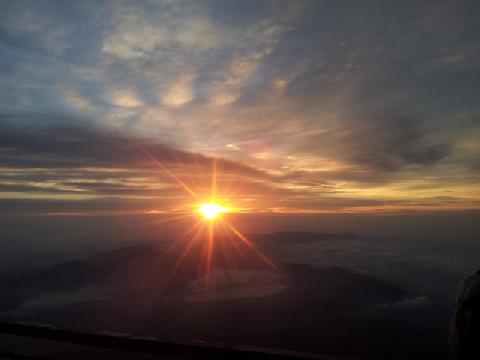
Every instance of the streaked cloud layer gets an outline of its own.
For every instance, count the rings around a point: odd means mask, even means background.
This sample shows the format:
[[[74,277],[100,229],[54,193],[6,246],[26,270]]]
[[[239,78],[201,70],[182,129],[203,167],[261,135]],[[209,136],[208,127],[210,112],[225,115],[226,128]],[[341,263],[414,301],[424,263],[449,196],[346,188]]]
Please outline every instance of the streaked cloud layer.
[[[208,188],[213,159],[218,158],[220,184],[229,200],[245,211],[331,212],[469,209],[480,207],[480,104],[477,97],[480,92],[480,5],[475,1],[162,1],[5,1],[0,4],[0,82],[2,93],[0,100],[0,197],[7,199],[54,201],[138,201],[146,209],[177,210],[191,201],[176,181],[151,161],[151,154],[179,178],[204,194]]]

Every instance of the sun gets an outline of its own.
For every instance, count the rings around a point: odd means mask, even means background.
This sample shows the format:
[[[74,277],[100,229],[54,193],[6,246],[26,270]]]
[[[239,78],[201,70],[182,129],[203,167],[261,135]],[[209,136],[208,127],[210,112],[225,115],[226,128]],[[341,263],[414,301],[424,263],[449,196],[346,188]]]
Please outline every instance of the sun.
[[[220,215],[226,212],[228,212],[229,209],[225,207],[220,204],[213,201],[212,201],[208,203],[201,204],[198,206],[198,210],[203,217],[208,220],[213,220],[217,219]]]
[[[237,244],[240,244],[259,258],[270,268],[274,271],[278,271],[277,267],[268,257],[264,255],[256,248],[255,244],[244,235],[231,223],[234,219],[227,217],[223,220],[222,215],[228,212],[233,214],[238,213],[240,209],[235,207],[228,207],[218,201],[217,174],[217,159],[213,159],[211,187],[211,194],[204,193],[205,197],[199,196],[195,188],[192,188],[172,171],[163,164],[152,154],[146,150],[142,149],[147,157],[160,169],[173,179],[183,190],[194,198],[195,202],[186,204],[188,208],[188,213],[173,217],[172,220],[177,220],[190,217],[195,208],[195,215],[201,217],[165,250],[168,251],[174,248],[185,241],[186,244],[174,266],[170,278],[178,271],[188,256],[191,256],[192,251],[196,248],[198,241],[203,241],[203,250],[201,250],[201,258],[205,258],[204,266],[205,280],[205,284],[208,289],[209,283],[209,277],[213,266],[218,264],[214,258],[218,253],[216,247],[219,242],[224,254],[226,265],[231,268],[235,266],[235,258],[237,254]],[[235,254],[230,254],[228,250],[229,246],[234,246],[235,250]],[[225,193],[221,193],[221,199],[229,199],[229,195]]]

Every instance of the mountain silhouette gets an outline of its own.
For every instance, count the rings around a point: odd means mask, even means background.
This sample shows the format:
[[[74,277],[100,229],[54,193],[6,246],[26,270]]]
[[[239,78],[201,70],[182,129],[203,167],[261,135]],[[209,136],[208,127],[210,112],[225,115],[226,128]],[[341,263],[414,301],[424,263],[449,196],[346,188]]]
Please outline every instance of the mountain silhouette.
[[[214,255],[209,286],[204,285],[206,280],[201,268],[200,246],[173,271],[183,250],[181,246],[172,250],[163,245],[135,245],[56,265],[40,271],[14,275],[5,275],[0,278],[0,310],[3,316],[16,320],[38,322],[90,331],[107,331],[128,333],[138,336],[154,336],[164,339],[201,339],[211,341],[303,351],[389,358],[405,358],[407,351],[411,360],[431,356],[433,348],[437,359],[442,359],[444,339],[442,329],[426,325],[424,314],[417,310],[385,305],[400,303],[413,294],[399,286],[381,278],[356,272],[340,267],[319,268],[304,264],[277,263],[279,271],[271,270],[246,251],[243,256],[246,260],[238,261],[234,268],[223,258],[220,249]],[[261,236],[272,241],[325,241],[336,238],[330,234],[283,232]],[[353,233],[339,237],[355,238]]]

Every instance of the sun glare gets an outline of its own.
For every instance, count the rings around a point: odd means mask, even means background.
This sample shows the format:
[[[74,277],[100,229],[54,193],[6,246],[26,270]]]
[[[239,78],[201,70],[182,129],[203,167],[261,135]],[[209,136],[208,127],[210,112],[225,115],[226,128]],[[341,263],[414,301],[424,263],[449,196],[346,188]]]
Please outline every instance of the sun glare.
[[[203,217],[209,220],[213,220],[217,218],[223,213],[227,212],[228,210],[229,209],[217,203],[212,201],[213,202],[201,204],[199,206],[199,211]]]
[[[244,235],[231,223],[234,219],[220,219],[224,213],[238,211],[234,206],[230,208],[217,201],[218,196],[217,179],[217,159],[213,159],[211,186],[211,191],[207,201],[200,203],[197,201],[203,197],[198,195],[196,189],[191,187],[168,168],[146,149],[142,149],[147,157],[157,166],[175,181],[184,190],[193,197],[196,201],[188,204],[188,209],[193,211],[201,218],[194,222],[194,224],[169,246],[166,251],[174,248],[185,242],[185,246],[174,265],[170,278],[171,280],[186,260],[188,256],[194,256],[192,253],[200,240],[203,244],[199,259],[204,259],[204,273],[205,285],[208,289],[210,282],[210,275],[214,266],[219,266],[214,258],[220,254],[216,247],[220,245],[220,250],[223,251],[224,259],[230,269],[236,266],[236,257],[240,255],[238,245],[241,245],[255,255],[274,271],[278,271],[277,267],[268,257],[264,255],[256,248],[255,244]],[[190,217],[193,214],[189,213],[172,218],[177,220]],[[225,199],[228,194],[222,193],[220,198]],[[231,245],[235,250],[233,253],[228,250]]]

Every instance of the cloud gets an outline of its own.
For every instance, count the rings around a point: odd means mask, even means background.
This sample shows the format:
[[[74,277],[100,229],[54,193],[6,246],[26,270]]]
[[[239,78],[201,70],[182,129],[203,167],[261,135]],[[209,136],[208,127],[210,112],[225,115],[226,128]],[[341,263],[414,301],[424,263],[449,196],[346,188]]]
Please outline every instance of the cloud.
[[[221,33],[221,29],[206,17],[196,17],[194,16],[180,25],[178,30],[175,35],[175,39],[178,43],[187,48],[193,48],[202,51],[214,48],[219,46],[224,38]]]
[[[167,30],[160,27],[147,24],[143,24],[140,22],[135,22],[134,19],[127,19],[126,22],[122,23],[121,28],[111,35],[106,38],[102,47],[102,51],[115,56],[121,59],[132,59],[141,57],[153,51],[167,41],[169,35]]]
[[[158,3],[152,6],[157,12],[149,12],[144,7],[132,4],[125,6],[113,6],[113,16],[115,20],[112,24],[112,29],[104,39],[102,47],[103,52],[124,61],[128,61],[156,55],[160,52],[175,47],[181,51],[205,51],[221,45],[225,38],[225,29],[221,28],[210,19],[204,10],[193,3],[183,7],[173,3]]]
[[[10,115],[1,115],[0,124],[2,130],[0,134],[2,154],[0,161],[1,166],[14,166],[33,167],[40,164],[49,164],[49,167],[108,166],[112,167],[119,166],[140,168],[146,166],[150,168],[152,161],[145,153],[152,154],[158,160],[167,164],[188,164],[211,167],[211,158],[203,155],[176,149],[168,145],[144,138],[131,137],[121,133],[109,131],[86,123],[82,124],[72,118],[54,118],[32,114],[30,116]],[[219,163],[224,170],[241,170],[253,175],[261,176],[261,172],[234,162],[220,159]]]
[[[193,84],[195,76],[190,74],[188,75],[183,75],[178,79],[171,85],[162,99],[162,103],[167,107],[176,108],[181,107],[185,105],[194,99],[195,93],[194,95]]]
[[[13,37],[28,39],[34,39],[36,46],[54,56],[60,56],[64,54],[66,50],[72,46],[68,41],[69,33],[69,28],[65,24],[55,21],[56,19],[52,18],[42,11],[43,9],[37,4],[31,4],[31,7],[25,7],[19,2],[6,5],[2,3],[2,11],[4,11],[3,19],[0,18],[2,27]]]
[[[130,7],[126,9],[119,9],[114,14],[115,21],[112,31],[105,37],[102,47],[102,51],[123,60],[135,59],[149,54],[169,41],[170,34],[168,28],[159,24],[155,24],[149,21],[148,15],[140,7]]]
[[[254,73],[258,67],[259,63],[265,55],[264,53],[255,52],[244,57],[233,59],[228,68],[224,76],[224,81],[213,84],[211,91],[211,103],[215,106],[227,105],[236,101],[240,96],[244,86]]]
[[[200,196],[210,195],[211,175],[214,159],[200,154],[189,152],[145,138],[134,137],[86,124],[81,125],[74,119],[44,117],[32,114],[28,116],[2,115],[0,123],[0,167],[2,171],[0,178],[0,192],[3,196],[21,198],[23,194],[37,194],[47,198],[50,193],[52,200],[61,196],[87,198],[91,196],[154,198],[173,198],[184,199],[190,196],[184,189],[185,184]],[[270,175],[248,166],[225,159],[215,159],[218,172],[218,186],[222,187],[235,182],[236,186],[231,196],[243,196],[243,191],[259,191],[252,184],[268,181]],[[266,183],[261,189],[272,191]]]
[[[100,109],[92,103],[88,98],[80,94],[77,90],[69,88],[61,88],[58,92],[59,96],[69,105],[76,109],[81,110],[88,112],[96,112]]]
[[[414,308],[423,307],[427,306],[430,302],[430,301],[425,295],[421,295],[413,298],[407,298],[399,302],[393,303],[385,303],[378,306],[379,308],[384,309],[390,309],[388,308],[397,309],[407,309]]]
[[[117,106],[129,108],[133,108],[138,107],[144,105],[143,101],[132,91],[128,90],[122,90],[120,91],[115,91],[111,94],[108,97],[111,103]]]

